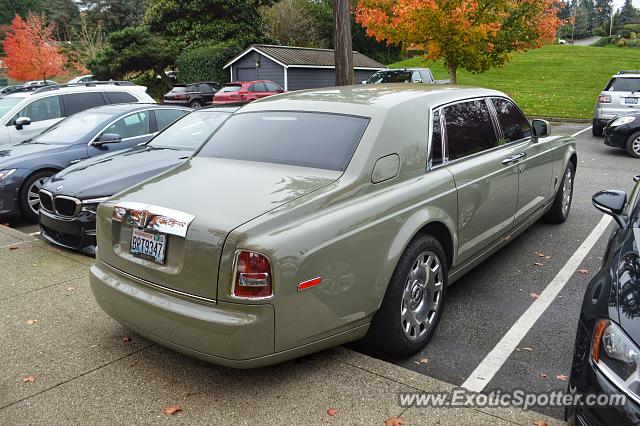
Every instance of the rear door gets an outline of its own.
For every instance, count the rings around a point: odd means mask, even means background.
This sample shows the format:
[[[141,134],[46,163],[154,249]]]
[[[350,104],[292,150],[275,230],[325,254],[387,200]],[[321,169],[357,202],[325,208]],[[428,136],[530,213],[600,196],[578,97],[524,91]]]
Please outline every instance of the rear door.
[[[64,110],[64,116],[66,117],[93,107],[101,106],[106,104],[105,100],[100,92],[88,92],[84,93],[75,93],[62,95],[62,98]]]
[[[543,138],[537,139],[532,138],[532,130],[529,122],[514,102],[505,98],[491,98],[491,104],[494,108],[501,130],[501,136],[499,144],[503,145],[508,144],[513,146],[514,150],[511,163],[519,172],[519,184],[518,199],[515,220],[516,225],[524,221],[533,214],[546,206],[552,192],[553,164],[553,155],[550,144]],[[555,173],[561,176],[560,172]]]
[[[12,124],[19,117],[29,117],[31,120],[31,124],[24,126],[20,130],[13,126],[7,126],[11,143],[15,144],[34,137],[38,135],[61,120],[63,116],[60,96],[56,95],[37,99],[31,102],[17,114],[12,118]]]
[[[496,128],[486,99],[476,99],[452,104],[442,108],[445,142],[445,160],[447,169],[453,174],[457,190],[458,200],[458,259],[461,264],[470,260],[507,234],[512,226],[518,197],[518,171],[516,166],[503,164],[503,160],[513,154],[513,146],[499,146]]]

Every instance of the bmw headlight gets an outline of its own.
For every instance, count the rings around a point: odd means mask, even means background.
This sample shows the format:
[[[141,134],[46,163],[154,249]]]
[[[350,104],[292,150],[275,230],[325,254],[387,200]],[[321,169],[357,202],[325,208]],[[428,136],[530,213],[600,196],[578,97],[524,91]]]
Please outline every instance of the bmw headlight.
[[[601,319],[596,324],[592,345],[591,356],[594,363],[601,372],[618,387],[635,400],[640,402],[640,350],[619,326],[609,320]]]
[[[0,170],[0,182],[2,181],[11,175],[17,170],[15,169],[6,169],[4,170]]]
[[[82,201],[82,211],[89,212],[95,214],[97,213],[97,209],[100,203],[106,200],[109,197],[102,197],[104,198],[100,198],[90,199]]]
[[[636,118],[632,116],[624,116],[616,119],[607,126],[612,127],[616,127],[634,122]]]

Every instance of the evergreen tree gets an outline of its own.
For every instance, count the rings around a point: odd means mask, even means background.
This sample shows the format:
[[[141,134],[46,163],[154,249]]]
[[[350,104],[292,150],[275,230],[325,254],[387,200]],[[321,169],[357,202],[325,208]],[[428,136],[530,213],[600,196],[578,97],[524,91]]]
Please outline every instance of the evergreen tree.
[[[633,5],[632,0],[626,0],[623,6],[620,10],[619,18],[621,24],[630,24],[638,22],[639,12]]]

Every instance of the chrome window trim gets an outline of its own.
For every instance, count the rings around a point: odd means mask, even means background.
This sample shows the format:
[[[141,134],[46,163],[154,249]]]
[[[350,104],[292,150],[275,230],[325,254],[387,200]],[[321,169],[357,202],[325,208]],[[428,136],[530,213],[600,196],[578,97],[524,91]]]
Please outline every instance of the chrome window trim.
[[[434,170],[445,165],[447,157],[446,158],[445,148],[443,126],[443,116],[442,107],[437,107],[435,108],[430,108],[429,113],[428,130],[427,153],[427,158],[426,171]],[[441,140],[440,140],[442,156],[442,163],[435,166],[432,165],[432,161],[433,131],[433,117],[436,112],[440,113]]]

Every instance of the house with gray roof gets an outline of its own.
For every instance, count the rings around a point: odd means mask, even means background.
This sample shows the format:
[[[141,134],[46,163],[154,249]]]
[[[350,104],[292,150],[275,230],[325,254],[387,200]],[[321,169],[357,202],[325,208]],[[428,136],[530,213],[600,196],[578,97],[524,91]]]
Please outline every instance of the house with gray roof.
[[[335,86],[335,72],[334,51],[330,49],[307,48],[256,44],[251,46],[225,65],[223,69],[229,69],[230,81],[272,80],[288,91],[331,86]],[[356,82],[367,80],[375,72],[386,68],[384,65],[354,50],[354,69]]]

